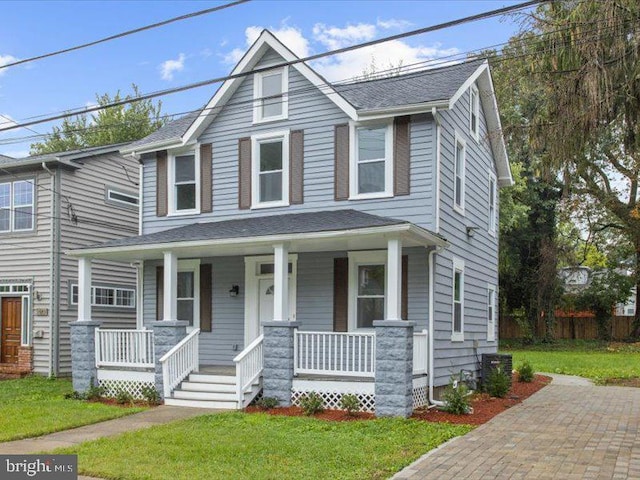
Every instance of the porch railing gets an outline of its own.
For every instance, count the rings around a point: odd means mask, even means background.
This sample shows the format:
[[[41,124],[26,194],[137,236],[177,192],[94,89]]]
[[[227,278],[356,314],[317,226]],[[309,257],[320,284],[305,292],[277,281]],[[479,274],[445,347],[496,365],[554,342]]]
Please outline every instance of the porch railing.
[[[375,333],[371,332],[362,333],[346,332],[312,332],[295,330],[294,339],[294,374],[320,374],[346,376],[375,377]]]
[[[413,374],[427,374],[428,370],[428,332],[424,329],[423,331],[414,333],[413,352]]]
[[[243,408],[244,398],[245,393],[260,376],[263,370],[263,335],[260,335],[237,356],[233,360],[236,365],[236,389],[239,408]]]
[[[198,370],[199,362],[199,337],[200,329],[195,329],[158,360],[162,364],[164,398],[170,397],[173,390],[192,372]]]
[[[103,329],[97,328],[95,338],[96,367],[124,367],[153,368],[155,363],[154,352],[154,348],[153,331],[149,330],[115,329]]]

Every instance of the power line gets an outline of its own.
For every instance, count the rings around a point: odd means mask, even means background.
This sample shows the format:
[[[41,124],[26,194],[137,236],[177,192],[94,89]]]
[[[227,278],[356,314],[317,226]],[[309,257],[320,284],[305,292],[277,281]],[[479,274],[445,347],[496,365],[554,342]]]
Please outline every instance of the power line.
[[[152,24],[126,31],[83,44],[51,52],[28,58],[15,61],[4,65],[0,65],[0,69],[3,69],[55,56],[86,48],[127,36],[137,33],[167,25],[176,22],[215,12],[239,5],[252,0],[237,0],[230,3],[207,9],[190,13]]]
[[[112,107],[150,99],[222,82],[228,80],[245,77],[257,73],[295,64],[316,60],[324,57],[336,55],[379,44],[435,31],[512,12],[547,2],[549,0],[530,0],[526,2],[481,13],[434,25],[362,43],[280,63],[276,65],[254,69],[248,71],[210,79],[181,86],[141,95],[133,99],[126,99],[108,104],[85,108],[80,111],[70,111],[66,113],[45,118],[13,125],[0,129],[0,131],[6,131],[61,119],[84,113],[90,113]]]

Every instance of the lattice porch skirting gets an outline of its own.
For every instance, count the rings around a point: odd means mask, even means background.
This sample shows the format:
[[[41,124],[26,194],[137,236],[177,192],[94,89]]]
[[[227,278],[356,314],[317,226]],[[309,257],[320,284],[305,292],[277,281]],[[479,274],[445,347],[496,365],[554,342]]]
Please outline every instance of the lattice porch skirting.
[[[143,399],[142,390],[146,387],[150,387],[155,388],[155,373],[151,371],[112,370],[99,369],[97,376],[99,385],[105,388],[105,396],[112,397],[116,397],[120,391],[125,391],[132,395],[134,399]]]

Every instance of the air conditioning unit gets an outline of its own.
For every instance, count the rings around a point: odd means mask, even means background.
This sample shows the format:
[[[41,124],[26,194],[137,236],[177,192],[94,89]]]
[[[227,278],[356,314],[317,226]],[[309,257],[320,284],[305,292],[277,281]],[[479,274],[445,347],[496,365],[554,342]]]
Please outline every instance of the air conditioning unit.
[[[481,369],[482,383],[484,385],[491,371],[499,367],[508,375],[509,381],[511,384],[511,375],[513,367],[512,354],[501,354],[493,353],[491,354],[482,354],[482,365]]]

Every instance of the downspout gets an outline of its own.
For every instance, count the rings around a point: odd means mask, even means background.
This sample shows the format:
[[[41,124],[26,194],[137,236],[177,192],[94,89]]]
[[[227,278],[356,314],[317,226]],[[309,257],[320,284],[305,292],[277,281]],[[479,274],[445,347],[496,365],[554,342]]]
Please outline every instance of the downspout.
[[[435,166],[435,200],[434,217],[435,233],[440,233],[440,196],[441,174],[441,124],[439,116],[437,112],[437,107],[432,107],[432,115],[436,124],[436,143]]]
[[[429,273],[429,285],[430,289],[429,296],[429,320],[428,343],[428,400],[430,405],[435,406],[441,406],[445,403],[434,399],[434,373],[435,369],[434,364],[434,327],[435,321],[434,317],[435,291],[435,266],[434,262],[436,253],[440,253],[443,249],[442,247],[437,247],[429,251],[428,261]]]

